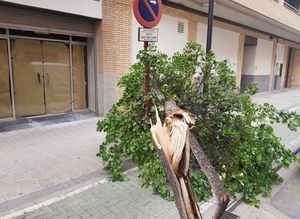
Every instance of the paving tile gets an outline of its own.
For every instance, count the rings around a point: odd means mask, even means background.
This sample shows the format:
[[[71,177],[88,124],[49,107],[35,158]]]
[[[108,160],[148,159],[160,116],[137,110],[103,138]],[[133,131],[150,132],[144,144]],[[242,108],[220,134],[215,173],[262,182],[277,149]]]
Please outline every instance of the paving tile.
[[[0,140],[4,139],[5,145],[1,140],[0,155],[0,204],[4,200],[8,200],[25,197],[30,194],[33,202],[42,201],[42,196],[49,197],[53,194],[53,197],[57,196],[59,191],[63,194],[74,187],[79,187],[84,185],[88,182],[100,179],[100,175],[94,172],[104,173],[100,160],[95,156],[99,149],[99,145],[104,138],[104,134],[95,132],[96,122],[99,120],[94,116],[83,115],[79,121],[75,121],[64,124],[60,122],[48,120],[47,126],[37,123],[46,118],[40,119],[34,119],[27,124],[24,120],[11,123],[0,123],[7,126],[10,132],[0,132]],[[22,125],[34,123],[34,128],[27,128],[22,130]],[[24,204],[19,199],[17,208],[22,208],[21,204]],[[92,160],[96,164],[88,165]],[[0,208],[0,217],[4,213]],[[80,168],[77,167],[79,161]]]

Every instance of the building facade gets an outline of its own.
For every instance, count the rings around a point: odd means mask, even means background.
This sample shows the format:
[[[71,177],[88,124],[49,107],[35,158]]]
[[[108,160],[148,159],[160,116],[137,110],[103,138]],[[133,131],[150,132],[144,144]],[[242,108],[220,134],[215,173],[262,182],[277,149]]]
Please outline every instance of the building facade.
[[[127,73],[129,68],[136,59],[137,52],[143,48],[143,44],[137,41],[139,25],[133,16],[131,0],[54,0],[50,1],[28,0],[0,0],[0,119],[13,119],[23,117],[46,115],[84,110],[90,110],[103,116],[113,103],[122,95],[122,91],[117,88],[117,82],[121,76]],[[285,88],[300,87],[300,31],[299,0],[216,0],[212,48],[219,60],[227,59],[236,75],[237,85],[243,89],[252,82],[257,82],[261,92]],[[159,26],[159,37],[158,48],[169,55],[182,50],[188,41],[196,41],[205,47],[206,41],[208,0],[163,0],[163,15]]]
[[[29,0],[2,0],[0,6],[0,119],[7,119],[63,113],[89,109],[96,112],[96,79],[96,67],[95,62],[96,58],[96,23],[102,19],[102,6],[100,1],[84,0],[53,0],[49,1]]]

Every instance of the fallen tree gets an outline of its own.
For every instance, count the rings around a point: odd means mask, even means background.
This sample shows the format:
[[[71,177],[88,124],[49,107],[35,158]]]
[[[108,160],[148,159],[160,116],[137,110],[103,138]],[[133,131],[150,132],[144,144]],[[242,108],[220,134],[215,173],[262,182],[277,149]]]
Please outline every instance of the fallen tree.
[[[270,194],[272,183],[280,183],[281,179],[273,169],[274,164],[281,163],[287,168],[293,161],[298,161],[291,151],[287,150],[274,133],[272,124],[277,123],[285,124],[294,132],[300,125],[300,116],[294,113],[277,111],[273,106],[267,104],[259,105],[252,103],[251,96],[257,92],[257,87],[252,85],[242,93],[236,86],[235,76],[227,61],[217,61],[213,53],[205,54],[198,44],[189,43],[182,53],[178,53],[171,57],[159,52],[155,47],[150,47],[147,53],[141,51],[138,56],[138,61],[131,68],[128,74],[122,77],[118,86],[124,90],[124,95],[110,110],[105,119],[98,122],[98,131],[103,131],[107,134],[98,154],[105,164],[105,169],[111,172],[110,180],[125,180],[120,167],[123,161],[129,157],[139,168],[139,176],[143,181],[142,187],[152,187],[155,194],[158,194],[167,199],[173,199],[167,182],[165,170],[161,162],[149,131],[149,119],[145,117],[144,69],[145,63],[150,63],[151,79],[151,120],[155,121],[154,102],[160,113],[160,119],[165,120],[164,104],[168,99],[177,103],[178,107],[193,114],[196,124],[192,131],[193,137],[190,137],[191,145],[195,152],[206,154],[207,158],[224,185],[229,195],[233,196],[237,193],[243,194],[247,203],[259,207],[259,200],[255,197],[259,194],[266,196]],[[190,160],[190,178],[197,200],[207,200],[211,195],[210,178],[205,176],[204,169],[200,167],[197,156],[191,155]],[[212,192],[220,194],[220,202],[226,201],[221,190]],[[203,84],[207,85],[207,91],[203,92]],[[207,75],[203,81],[203,74]]]
[[[182,219],[191,219],[202,218],[191,184],[189,174],[190,153],[191,149],[202,171],[207,177],[217,201],[218,201],[218,206],[213,218],[217,219],[221,218],[229,202],[229,197],[218,176],[215,170],[210,163],[194,135],[190,133],[189,126],[195,125],[195,120],[191,114],[177,107],[175,101],[169,101],[165,103],[165,108],[166,118],[164,124],[162,123],[156,107],[156,124],[151,126],[152,137],[157,147],[158,151],[166,172],[167,177],[173,189],[177,208]]]

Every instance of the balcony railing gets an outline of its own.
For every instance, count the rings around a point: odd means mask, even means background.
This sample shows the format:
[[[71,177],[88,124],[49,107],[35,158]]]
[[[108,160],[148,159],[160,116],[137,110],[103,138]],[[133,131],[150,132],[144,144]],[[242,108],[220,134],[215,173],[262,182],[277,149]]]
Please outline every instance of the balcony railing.
[[[296,13],[300,15],[300,9],[295,7],[288,3],[289,2],[284,1],[284,6]]]

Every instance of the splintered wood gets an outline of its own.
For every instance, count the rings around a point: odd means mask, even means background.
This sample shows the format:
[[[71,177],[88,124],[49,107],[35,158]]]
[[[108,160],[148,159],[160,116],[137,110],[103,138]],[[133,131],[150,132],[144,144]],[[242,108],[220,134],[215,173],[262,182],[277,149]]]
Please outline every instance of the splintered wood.
[[[189,127],[195,125],[195,120],[191,114],[177,107],[175,102],[171,101],[165,102],[165,108],[166,118],[163,124],[161,120],[157,108],[156,109],[156,124],[151,126],[151,132],[153,140],[157,147],[157,150],[166,171],[167,177],[174,191],[175,203],[178,209],[180,217],[183,219],[202,219],[202,217],[191,184],[189,173],[190,151],[192,151],[202,171],[207,177],[218,203],[216,211],[213,217],[215,219],[221,218],[226,208],[229,201],[229,197],[218,176],[215,170],[207,158],[203,150],[194,135],[190,131]]]
[[[156,117],[157,123],[151,126],[151,130],[152,137],[158,149],[159,154],[166,170],[168,178],[174,191],[175,201],[180,214],[181,218],[194,219],[201,219],[202,217],[196,201],[195,195],[192,189],[189,177],[190,145],[189,147],[189,125],[193,125],[195,122],[192,116],[188,113],[176,107],[175,102],[166,102],[166,111],[167,117],[163,125],[157,109],[156,110]]]

